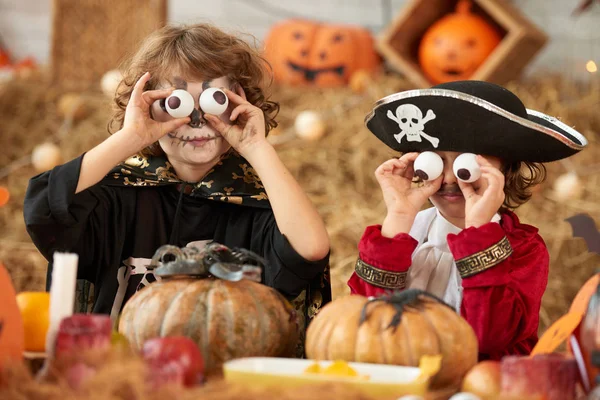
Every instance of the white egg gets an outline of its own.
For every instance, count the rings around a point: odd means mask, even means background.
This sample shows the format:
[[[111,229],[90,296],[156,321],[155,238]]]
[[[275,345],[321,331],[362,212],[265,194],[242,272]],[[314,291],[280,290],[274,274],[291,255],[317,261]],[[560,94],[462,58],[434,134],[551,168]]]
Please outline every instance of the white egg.
[[[583,192],[583,186],[579,178],[575,172],[569,172],[558,177],[555,181],[553,187],[553,191],[556,199],[561,202],[580,198]]]
[[[31,162],[35,169],[39,172],[43,172],[49,170],[62,163],[62,154],[60,148],[56,145],[52,143],[44,143],[35,147],[32,153],[31,158]]]
[[[111,97],[115,96],[117,88],[120,83],[122,79],[122,74],[117,70],[110,70],[104,74],[102,78],[100,83],[102,91],[106,96]]]
[[[325,132],[326,127],[321,117],[317,112],[311,111],[302,111],[296,117],[294,126],[297,135],[302,138],[308,140],[317,140],[323,136]]]
[[[426,151],[419,154],[415,160],[413,166],[415,174],[424,181],[429,181],[437,179],[442,173],[444,166],[443,161],[439,155],[433,152]]]
[[[423,400],[425,399],[421,396],[415,395],[405,395],[403,396],[398,398],[397,400]]]
[[[179,89],[175,89],[171,94],[165,101],[165,107],[167,111],[172,117],[177,118],[183,118],[189,116],[192,112],[194,108],[194,100],[191,94],[185,90]]]
[[[199,104],[202,111],[206,113],[216,115],[220,115],[226,111],[229,104],[228,99],[224,91],[220,89],[216,88],[208,88],[201,93],[199,100]]]
[[[455,160],[453,164],[453,171],[455,176],[461,181],[469,183],[477,181],[481,176],[481,172],[479,164],[476,161],[476,155],[472,153],[463,153],[458,156]]]
[[[460,392],[452,396],[449,400],[482,400],[480,397],[471,393],[464,392]]]

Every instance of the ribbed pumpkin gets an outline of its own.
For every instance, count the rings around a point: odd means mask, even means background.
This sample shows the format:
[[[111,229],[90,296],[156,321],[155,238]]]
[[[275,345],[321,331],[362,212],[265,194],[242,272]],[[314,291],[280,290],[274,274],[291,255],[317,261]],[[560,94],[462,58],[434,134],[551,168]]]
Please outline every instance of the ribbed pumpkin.
[[[309,326],[307,331],[306,350],[308,358],[319,360],[339,360],[370,363],[412,366],[418,366],[421,356],[442,354],[442,367],[432,382],[433,387],[440,388],[459,384],[466,373],[478,362],[478,347],[476,335],[468,323],[449,306],[432,296],[420,290],[412,289],[370,299],[357,295],[351,295],[339,298],[324,307]]]
[[[197,343],[204,357],[207,374],[218,373],[223,363],[231,359],[254,356],[275,357],[294,356],[297,342],[298,329],[295,311],[283,296],[273,289],[261,284],[247,280],[232,282],[215,279],[203,279],[177,278],[154,282],[134,295],[125,305],[119,321],[119,330],[130,342],[134,348],[140,349],[145,341],[152,338],[171,336],[187,336]]]
[[[9,362],[22,360],[24,348],[24,329],[21,315],[16,300],[16,293],[9,274],[5,267],[0,262],[0,369]]]
[[[372,73],[381,65],[381,59],[375,49],[372,35],[368,30],[358,26],[344,25],[324,24],[306,20],[299,20],[293,19],[284,21],[273,26],[265,39],[265,56],[273,68],[274,77],[277,82],[293,85],[312,85],[324,87],[340,86],[347,85],[352,75],[358,71]]]

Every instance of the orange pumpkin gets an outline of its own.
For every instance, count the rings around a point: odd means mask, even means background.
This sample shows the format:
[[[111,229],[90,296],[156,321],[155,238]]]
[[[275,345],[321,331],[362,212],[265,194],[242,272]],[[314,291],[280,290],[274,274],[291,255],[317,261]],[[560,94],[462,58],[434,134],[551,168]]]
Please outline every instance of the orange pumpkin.
[[[456,12],[442,18],[430,27],[424,35],[419,47],[418,59],[425,76],[434,84],[460,80],[468,80],[484,62],[500,42],[502,38],[495,28],[478,15],[473,14],[470,10],[471,4],[470,0],[460,0],[457,5]]]
[[[24,330],[21,315],[16,300],[16,293],[8,272],[2,264],[0,264],[0,369],[6,364],[11,361],[18,361],[22,360],[24,348]]]
[[[168,280],[164,278],[159,282],[154,282],[134,295],[126,304],[120,317],[118,330],[123,334],[135,349],[141,349],[146,340],[158,337],[175,336],[186,336],[194,340],[203,354],[207,375],[217,373],[224,362],[231,359],[253,356],[275,357],[295,355],[298,338],[298,324],[294,310],[284,297],[273,289],[264,285],[247,280],[235,282],[210,279],[202,279],[198,280],[182,277]]]
[[[350,295],[339,298],[323,307],[307,329],[306,350],[308,358],[319,360],[338,360],[370,363],[418,366],[421,357],[425,355],[443,355],[441,368],[431,383],[437,388],[460,385],[462,379],[471,368],[476,365],[478,358],[478,344],[476,335],[470,325],[453,309],[436,298],[420,290],[412,289],[371,299],[357,295]]]
[[[372,34],[364,28],[345,25],[335,25],[325,24],[304,20],[287,20],[272,27],[265,40],[265,57],[273,67],[275,81],[291,85],[312,85],[324,87],[342,86],[348,84],[351,77],[355,72],[362,71],[373,73],[381,65],[381,60],[375,49]]]

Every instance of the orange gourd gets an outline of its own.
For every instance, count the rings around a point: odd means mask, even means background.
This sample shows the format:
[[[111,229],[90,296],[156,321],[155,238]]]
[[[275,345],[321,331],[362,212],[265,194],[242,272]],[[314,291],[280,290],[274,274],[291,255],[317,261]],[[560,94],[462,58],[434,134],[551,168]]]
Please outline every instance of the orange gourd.
[[[308,327],[305,347],[308,358],[318,360],[341,360],[351,362],[418,366],[422,355],[442,355],[441,369],[432,381],[433,388],[458,387],[465,374],[478,362],[478,345],[477,338],[471,326],[453,309],[436,298],[420,290],[410,289],[404,291],[371,299],[357,295],[350,295],[339,298],[323,307]]]
[[[370,32],[364,28],[344,25],[323,24],[305,20],[287,20],[272,27],[265,40],[265,57],[272,67],[275,81],[289,85],[331,87],[347,85],[353,74],[359,71],[375,72],[381,64],[381,60],[375,49],[373,38]]]
[[[467,0],[461,0],[457,3],[456,12],[442,18],[430,27],[424,35],[419,47],[418,59],[425,76],[434,84],[460,80],[468,80],[484,62],[498,45],[502,38],[498,31],[481,17],[471,12],[471,2]]]
[[[24,330],[21,315],[16,300],[16,293],[9,274],[4,266],[0,263],[0,369],[10,362],[22,360],[24,348]]]

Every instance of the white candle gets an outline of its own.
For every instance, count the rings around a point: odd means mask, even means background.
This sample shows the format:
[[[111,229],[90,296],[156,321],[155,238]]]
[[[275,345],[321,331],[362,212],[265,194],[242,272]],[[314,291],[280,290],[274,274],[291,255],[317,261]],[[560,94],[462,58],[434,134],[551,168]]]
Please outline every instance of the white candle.
[[[54,252],[53,263],[52,278],[50,292],[50,298],[49,327],[46,339],[46,352],[50,356],[53,351],[55,340],[60,323],[63,319],[73,315],[76,286],[78,259],[78,254]]]

